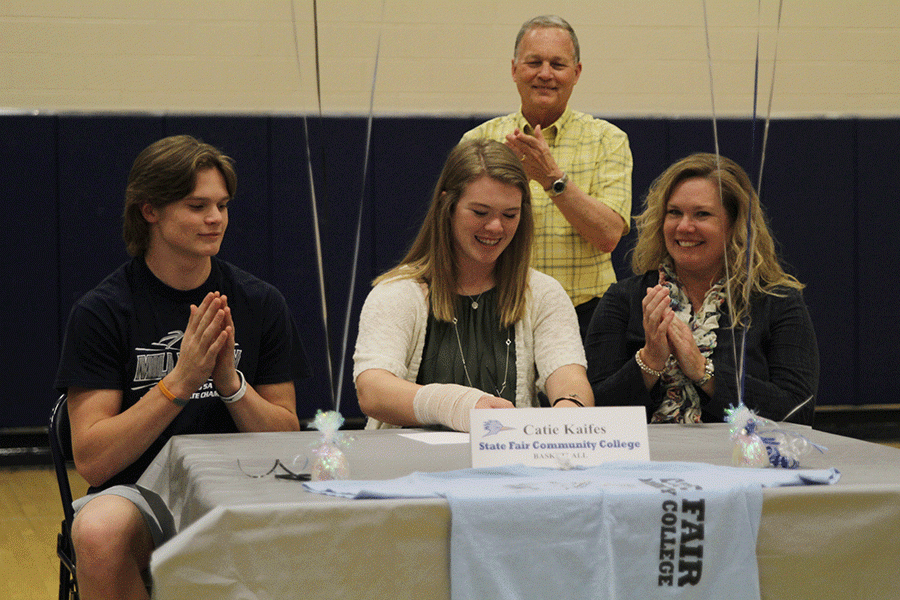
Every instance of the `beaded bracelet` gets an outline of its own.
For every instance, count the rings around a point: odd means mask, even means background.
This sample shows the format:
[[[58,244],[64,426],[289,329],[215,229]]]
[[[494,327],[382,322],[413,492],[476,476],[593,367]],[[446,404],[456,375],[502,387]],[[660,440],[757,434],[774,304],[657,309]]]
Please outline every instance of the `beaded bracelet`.
[[[655,377],[659,377],[663,374],[663,370],[656,370],[651,368],[643,362],[640,355],[641,349],[637,349],[639,350],[635,353],[635,359],[637,364],[643,372]]]

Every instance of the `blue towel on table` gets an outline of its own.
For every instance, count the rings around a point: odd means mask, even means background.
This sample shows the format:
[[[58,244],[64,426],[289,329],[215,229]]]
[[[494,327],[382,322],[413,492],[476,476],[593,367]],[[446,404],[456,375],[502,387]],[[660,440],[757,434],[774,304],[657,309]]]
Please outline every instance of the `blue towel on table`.
[[[311,491],[354,498],[447,497],[451,510],[451,595],[454,600],[478,598],[521,599],[538,598],[723,598],[756,600],[760,597],[755,549],[762,504],[762,487],[835,483],[840,476],[836,470],[743,469],[692,463],[614,462],[595,467],[565,471],[519,466],[474,469],[437,473],[418,473],[388,481],[329,481],[304,484]]]

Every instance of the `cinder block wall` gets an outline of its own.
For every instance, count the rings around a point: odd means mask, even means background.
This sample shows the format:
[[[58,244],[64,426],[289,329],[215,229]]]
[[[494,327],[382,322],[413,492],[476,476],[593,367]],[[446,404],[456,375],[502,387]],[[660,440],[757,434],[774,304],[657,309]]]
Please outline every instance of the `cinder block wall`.
[[[316,57],[318,51],[321,109],[328,114],[368,114],[376,54],[379,58],[373,108],[378,115],[495,114],[517,109],[517,99],[509,76],[514,37],[523,21],[548,9],[545,2],[501,0],[332,0],[318,3],[317,20],[309,0],[135,0],[7,0],[0,5],[0,107],[16,110],[230,112],[268,113],[317,110]],[[773,113],[783,116],[896,116],[900,103],[900,8],[895,0],[785,2],[779,23],[779,0],[748,1],[708,0],[705,16],[702,0],[562,1],[551,6],[574,25],[581,41],[584,72],[571,102],[588,113],[623,116],[705,116],[711,114],[709,53],[716,110],[721,116],[744,116],[752,114],[755,71],[758,55],[761,110],[766,111],[774,61],[776,65]]]

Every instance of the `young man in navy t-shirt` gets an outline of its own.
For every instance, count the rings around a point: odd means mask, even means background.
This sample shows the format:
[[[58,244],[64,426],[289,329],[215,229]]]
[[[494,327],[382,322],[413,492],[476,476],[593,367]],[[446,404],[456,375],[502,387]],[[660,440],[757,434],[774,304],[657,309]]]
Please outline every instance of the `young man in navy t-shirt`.
[[[172,518],[159,498],[133,485],[172,434],[299,430],[293,381],[308,376],[308,368],[296,327],[283,297],[274,287],[216,257],[228,224],[228,207],[237,186],[232,160],[215,148],[188,136],[173,136],[153,143],[138,156],[130,173],[126,193],[123,234],[132,260],[119,268],[72,307],[55,386],[67,394],[76,469],[90,483],[89,495],[76,501],[72,537],[77,559],[79,591],[82,598],[147,598],[144,576],[152,550],[175,533]]]

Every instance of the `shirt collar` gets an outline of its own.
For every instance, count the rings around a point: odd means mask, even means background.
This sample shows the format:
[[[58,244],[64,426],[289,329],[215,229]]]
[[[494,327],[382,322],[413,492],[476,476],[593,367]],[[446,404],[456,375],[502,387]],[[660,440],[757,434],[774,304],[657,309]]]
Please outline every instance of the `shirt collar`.
[[[542,130],[545,139],[550,147],[554,146],[556,140],[561,132],[569,122],[572,116],[572,110],[567,106],[562,115],[552,124]],[[534,135],[534,128],[529,124],[520,108],[517,117],[517,127],[522,131],[528,135]]]

